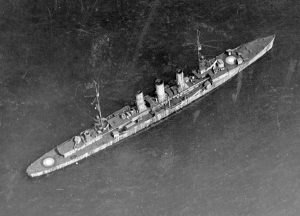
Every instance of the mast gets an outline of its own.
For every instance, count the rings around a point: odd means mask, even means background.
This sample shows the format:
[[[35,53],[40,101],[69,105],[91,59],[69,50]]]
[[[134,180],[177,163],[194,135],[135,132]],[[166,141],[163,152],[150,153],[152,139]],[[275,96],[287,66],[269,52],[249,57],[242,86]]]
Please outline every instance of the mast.
[[[100,97],[99,91],[99,87],[98,83],[94,80],[95,89],[96,93],[96,108],[98,112],[100,119],[101,128],[103,126],[102,117],[100,104],[99,95]]]
[[[199,71],[201,70],[202,62],[202,57],[203,57],[201,53],[202,47],[201,43],[200,42],[200,32],[197,28],[197,51],[198,57]]]

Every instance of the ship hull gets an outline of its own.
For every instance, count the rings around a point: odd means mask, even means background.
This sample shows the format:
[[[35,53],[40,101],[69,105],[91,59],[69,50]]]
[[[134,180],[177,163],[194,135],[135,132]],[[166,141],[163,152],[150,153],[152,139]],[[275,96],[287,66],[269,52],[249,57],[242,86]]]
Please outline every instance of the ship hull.
[[[28,167],[27,172],[28,176],[35,177],[40,176],[54,171],[75,163],[106,148],[115,144],[126,138],[131,136],[143,130],[152,126],[156,123],[160,122],[167,117],[190,104],[198,99],[203,97],[232,78],[247,67],[253,63],[261,57],[268,51],[272,48],[275,36],[270,36],[268,43],[263,47],[256,52],[251,55],[249,59],[245,61],[241,64],[229,70],[221,75],[217,77],[212,80],[212,84],[208,86],[204,89],[199,87],[200,83],[194,86],[189,87],[189,89],[181,93],[189,96],[186,97],[179,103],[174,106],[171,106],[167,109],[163,109],[159,111],[153,116],[146,120],[130,128],[115,138],[104,138],[100,140],[95,142],[83,149],[77,152],[73,155],[69,157],[62,157],[57,156],[57,151],[54,149],[44,155]],[[51,167],[47,168],[43,167],[41,164],[42,159],[48,157],[55,158],[55,165]]]

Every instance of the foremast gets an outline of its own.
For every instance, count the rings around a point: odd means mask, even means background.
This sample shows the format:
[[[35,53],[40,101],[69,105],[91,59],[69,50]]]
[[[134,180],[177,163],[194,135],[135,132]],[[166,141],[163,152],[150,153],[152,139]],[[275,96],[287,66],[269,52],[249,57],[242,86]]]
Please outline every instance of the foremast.
[[[98,113],[98,118],[97,116],[96,120],[99,121],[101,128],[103,127],[103,122],[101,110],[100,101],[99,97],[100,97],[99,89],[99,85],[94,79],[94,86],[96,94],[96,105],[95,109],[96,109]]]

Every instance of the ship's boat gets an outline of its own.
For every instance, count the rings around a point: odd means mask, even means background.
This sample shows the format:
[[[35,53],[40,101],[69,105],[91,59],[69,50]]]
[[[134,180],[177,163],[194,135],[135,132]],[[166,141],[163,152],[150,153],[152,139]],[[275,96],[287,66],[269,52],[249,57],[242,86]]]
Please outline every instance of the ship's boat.
[[[34,177],[49,173],[75,163],[128,137],[160,121],[166,117],[179,110],[196,100],[202,97],[222,84],[229,80],[241,71],[261,57],[273,47],[275,35],[257,39],[253,41],[228,50],[212,59],[208,60],[199,57],[199,69],[191,72],[191,75],[185,77],[182,70],[178,70],[176,74],[176,85],[165,85],[163,81],[157,80],[155,84],[156,88],[155,96],[144,95],[140,90],[136,95],[136,103],[132,106],[126,106],[104,118],[101,115],[99,100],[99,95],[97,83],[95,83],[98,115],[94,126],[82,132],[56,147],[39,158],[28,167],[26,171],[29,176]]]

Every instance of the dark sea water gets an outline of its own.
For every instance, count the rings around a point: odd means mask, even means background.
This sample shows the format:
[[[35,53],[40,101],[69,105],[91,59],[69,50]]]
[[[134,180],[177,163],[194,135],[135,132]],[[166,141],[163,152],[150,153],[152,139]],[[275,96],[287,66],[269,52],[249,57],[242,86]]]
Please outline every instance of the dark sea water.
[[[154,77],[168,79],[174,77],[174,71],[169,71],[165,58],[172,58],[172,63],[188,69],[197,65],[194,46],[196,27],[200,28],[205,46],[203,53],[209,57],[259,37],[277,34],[273,49],[266,55],[239,75],[200,101],[195,102],[187,108],[158,125],[124,141],[114,147],[99,153],[74,165],[39,178],[32,179],[26,176],[26,167],[42,154],[90,125],[93,113],[89,100],[80,86],[87,80],[84,75],[88,61],[81,56],[89,55],[90,45],[81,45],[65,56],[63,46],[55,52],[60,54],[59,59],[50,54],[51,43],[38,42],[27,28],[24,36],[29,43],[24,45],[22,37],[15,38],[15,32],[19,32],[18,25],[10,19],[2,19],[1,26],[6,26],[12,36],[8,39],[1,33],[0,62],[1,68],[0,121],[0,216],[19,215],[26,216],[38,215],[51,216],[112,215],[229,216],[253,215],[262,216],[300,216],[300,19],[300,5],[298,1],[191,1],[155,1],[145,12],[140,26],[131,31],[120,28],[113,29],[114,33],[124,35],[116,44],[128,43],[126,38],[133,34],[136,39],[132,40],[133,52],[127,55],[134,57],[135,69],[118,73],[116,68],[109,74],[103,74],[101,99],[103,111],[106,115],[114,111],[134,97],[134,92],[140,88],[146,91],[153,89]],[[13,55],[19,49],[25,50],[21,56]],[[39,43],[38,48],[31,48],[31,43]],[[116,15],[111,15],[111,19],[119,19]],[[75,73],[77,69],[82,71],[79,75]],[[126,22],[139,22],[135,19]]]

